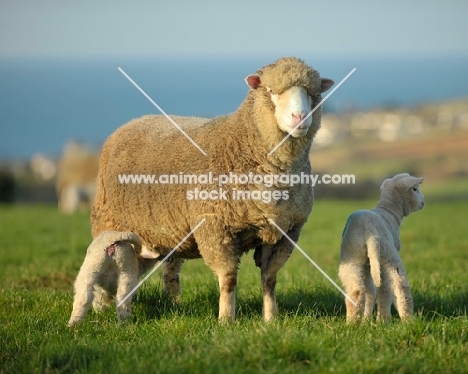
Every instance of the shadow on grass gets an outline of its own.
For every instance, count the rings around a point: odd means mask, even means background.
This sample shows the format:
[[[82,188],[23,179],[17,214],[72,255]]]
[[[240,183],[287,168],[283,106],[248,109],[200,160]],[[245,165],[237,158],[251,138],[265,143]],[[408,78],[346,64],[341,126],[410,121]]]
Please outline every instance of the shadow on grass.
[[[454,293],[442,296],[437,294],[422,293],[415,290],[413,294],[416,315],[421,315],[425,317],[441,316],[448,317],[452,317],[467,316],[468,300],[468,291],[454,292]]]
[[[73,289],[73,284],[75,280],[75,276],[67,272],[57,272],[53,273],[40,275],[34,275],[24,279],[18,281],[18,287],[29,289],[29,290],[41,288],[59,290],[69,290]]]
[[[133,303],[135,311],[139,311],[140,317],[144,319],[153,319],[170,318],[174,316],[190,316],[199,317],[217,313],[219,296],[217,290],[208,286],[200,289],[195,294],[189,295],[184,295],[182,301],[175,301],[159,287],[151,286],[142,286],[137,295]]]
[[[194,293],[190,295],[184,295],[183,301],[175,302],[157,286],[142,287],[134,302],[134,307],[139,313],[141,319],[153,319],[170,318],[176,315],[199,317],[210,315],[218,316],[219,290],[207,284],[205,287],[201,287]],[[279,313],[289,315],[314,317],[335,316],[345,315],[344,298],[329,289],[317,288],[309,291],[295,288],[282,291],[277,293],[277,298]],[[250,293],[237,298],[236,305],[236,316],[240,318],[262,318],[262,295]]]
[[[148,320],[166,318],[170,318],[176,315],[196,317],[217,316],[218,312],[219,292],[217,288],[210,285],[200,286],[195,293],[185,296],[181,302],[174,302],[159,288],[155,286],[144,287],[138,294],[133,306],[138,309],[141,317]],[[317,318],[328,317],[344,317],[346,313],[345,305],[343,296],[332,290],[324,288],[305,289],[293,288],[283,290],[277,293],[278,313],[285,315]],[[416,291],[413,296],[415,301],[415,314],[425,317],[432,317],[436,315],[447,317],[467,316],[468,292],[456,293],[443,297],[435,294],[427,295]],[[260,294],[251,293],[246,295],[244,294],[237,298],[236,305],[236,315],[240,318],[261,318],[262,312],[262,298]],[[392,314],[398,318],[398,312],[392,306]]]
[[[295,288],[284,293],[278,293],[277,299],[280,312],[301,316],[308,316],[318,318],[320,317],[341,316],[346,314],[345,308],[344,297],[340,294],[328,288],[322,287],[318,287],[311,290],[307,290]]]

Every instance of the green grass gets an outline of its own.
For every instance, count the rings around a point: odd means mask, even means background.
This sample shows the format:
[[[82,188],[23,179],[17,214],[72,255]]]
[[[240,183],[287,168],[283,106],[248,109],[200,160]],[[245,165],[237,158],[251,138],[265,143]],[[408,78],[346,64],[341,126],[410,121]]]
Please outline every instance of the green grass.
[[[82,326],[66,328],[72,305],[72,286],[90,240],[89,221],[86,215],[60,216],[52,206],[0,206],[0,232],[2,240],[0,253],[0,373],[166,372],[189,373],[296,373],[300,372],[369,373],[462,373],[468,371],[468,293],[467,289],[468,239],[465,232],[468,201],[432,201],[428,200],[426,208],[405,219],[402,226],[402,255],[415,299],[416,319],[404,325],[397,317],[388,324],[371,323],[358,326],[346,326],[343,297],[313,266],[299,251],[295,251],[279,275],[277,290],[279,314],[275,322],[267,325],[261,321],[261,300],[260,277],[250,254],[243,257],[239,273],[237,299],[237,322],[223,326],[216,320],[218,299],[217,280],[200,259],[187,262],[182,271],[183,302],[173,305],[161,294],[159,269],[140,289],[134,302],[134,323],[117,326],[115,308],[98,315],[91,310]],[[357,208],[372,208],[375,202],[318,201],[298,244],[336,281],[342,228],[348,215]]]

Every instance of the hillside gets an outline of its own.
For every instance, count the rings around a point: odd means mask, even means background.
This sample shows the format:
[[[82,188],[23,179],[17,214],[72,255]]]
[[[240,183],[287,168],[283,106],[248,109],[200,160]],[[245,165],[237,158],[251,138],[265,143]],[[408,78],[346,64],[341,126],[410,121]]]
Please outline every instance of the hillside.
[[[311,153],[311,160],[315,174],[355,174],[357,187],[337,186],[318,186],[317,190],[319,194],[343,197],[349,196],[358,197],[353,189],[357,188],[362,192],[357,194],[375,196],[378,192],[373,193],[366,190],[378,188],[382,180],[389,176],[403,172],[408,172],[425,178],[425,187],[430,191],[444,189],[443,186],[447,184],[446,193],[455,194],[459,197],[462,195],[468,197],[468,130],[459,129],[450,131],[437,129],[423,135],[403,139],[393,142],[386,142],[376,138],[355,138],[340,142],[326,148],[313,149]]]

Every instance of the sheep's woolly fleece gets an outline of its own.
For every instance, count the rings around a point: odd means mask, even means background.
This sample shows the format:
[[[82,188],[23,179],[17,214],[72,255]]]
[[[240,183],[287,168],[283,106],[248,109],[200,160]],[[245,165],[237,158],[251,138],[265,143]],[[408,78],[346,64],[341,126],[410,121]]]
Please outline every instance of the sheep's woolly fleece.
[[[276,94],[281,94],[288,88],[293,86],[306,87],[309,93],[314,94],[316,93],[316,88],[321,86],[321,82],[320,77],[317,71],[313,70],[300,60],[302,63],[298,64],[296,58],[284,58],[257,71],[257,74],[261,76],[262,85],[269,87]],[[272,74],[269,73],[271,69]]]

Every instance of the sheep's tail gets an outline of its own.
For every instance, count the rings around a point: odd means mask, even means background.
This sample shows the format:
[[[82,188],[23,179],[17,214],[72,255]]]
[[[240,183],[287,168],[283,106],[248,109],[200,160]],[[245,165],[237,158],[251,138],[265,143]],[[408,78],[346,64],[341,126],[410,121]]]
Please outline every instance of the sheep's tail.
[[[381,287],[380,259],[380,239],[378,235],[374,234],[369,236],[367,240],[366,239],[367,252],[370,264],[370,272],[373,279],[376,287]]]

